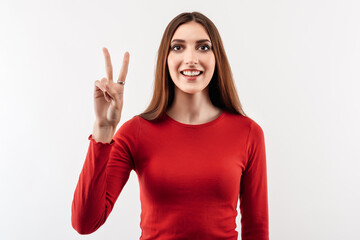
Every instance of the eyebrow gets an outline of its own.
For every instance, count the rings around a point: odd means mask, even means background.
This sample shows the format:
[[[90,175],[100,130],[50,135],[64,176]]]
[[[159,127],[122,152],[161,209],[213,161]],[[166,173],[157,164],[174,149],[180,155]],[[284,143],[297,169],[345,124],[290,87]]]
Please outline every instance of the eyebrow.
[[[207,39],[200,39],[202,40],[197,40],[196,43],[200,43],[207,42],[211,43],[211,41]],[[172,40],[172,42],[185,42],[185,40],[179,39],[176,39]]]

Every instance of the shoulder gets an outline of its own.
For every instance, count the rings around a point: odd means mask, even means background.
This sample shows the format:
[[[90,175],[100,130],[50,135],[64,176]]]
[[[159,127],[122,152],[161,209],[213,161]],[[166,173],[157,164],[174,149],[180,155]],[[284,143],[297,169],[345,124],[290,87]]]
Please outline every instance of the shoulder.
[[[257,146],[261,146],[264,144],[265,140],[264,132],[262,128],[258,122],[253,119],[249,117],[244,117],[244,121],[246,122],[247,130],[247,136],[246,140],[248,149],[250,150],[254,147]]]
[[[238,114],[226,112],[226,118],[225,125],[230,127],[232,131],[237,133],[238,134],[242,134],[245,140],[247,145],[251,145],[253,143],[260,143],[264,141],[264,132],[262,128],[258,122],[252,118],[248,116],[245,116]]]
[[[227,124],[231,124],[234,126],[238,126],[248,130],[249,132],[252,131],[261,131],[262,133],[262,128],[259,123],[252,118],[247,116],[245,116],[238,114],[227,112],[226,113]]]
[[[136,115],[132,117],[124,122],[120,127],[120,129],[133,130],[136,128],[138,128],[139,122],[139,117]]]
[[[121,124],[115,135],[115,137],[119,138],[119,137],[123,136],[128,137],[133,137],[137,135],[139,130],[139,121],[138,116],[134,116],[132,117],[124,122],[125,123]]]

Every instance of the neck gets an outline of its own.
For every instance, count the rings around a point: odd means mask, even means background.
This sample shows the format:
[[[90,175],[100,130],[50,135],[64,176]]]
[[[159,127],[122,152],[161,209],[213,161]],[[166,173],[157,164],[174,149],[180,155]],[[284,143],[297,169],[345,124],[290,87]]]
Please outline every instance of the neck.
[[[172,118],[182,123],[189,124],[200,124],[208,122],[217,118],[221,114],[222,110],[213,105],[209,97],[208,88],[207,88],[200,92],[194,94],[190,94],[182,91],[175,87],[175,91],[174,100],[172,104],[168,110],[167,109],[167,114]]]

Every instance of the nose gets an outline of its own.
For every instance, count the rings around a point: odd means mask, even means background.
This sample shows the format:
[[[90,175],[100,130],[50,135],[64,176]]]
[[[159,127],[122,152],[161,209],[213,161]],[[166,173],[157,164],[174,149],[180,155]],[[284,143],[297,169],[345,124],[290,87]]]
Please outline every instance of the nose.
[[[191,49],[187,49],[185,52],[184,59],[184,63],[187,64],[197,64],[198,62],[198,58],[196,52]]]

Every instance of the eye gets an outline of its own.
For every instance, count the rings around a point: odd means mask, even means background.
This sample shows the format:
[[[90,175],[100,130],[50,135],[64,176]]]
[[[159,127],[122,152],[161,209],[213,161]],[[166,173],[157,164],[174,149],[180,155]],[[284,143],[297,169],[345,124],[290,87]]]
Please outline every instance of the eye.
[[[199,47],[203,49],[201,50],[208,51],[210,50],[210,47],[207,45],[203,45]],[[206,48],[208,49],[204,49],[204,47]]]
[[[182,47],[179,45],[174,45],[170,48],[173,50],[177,51],[180,49],[176,49]]]

